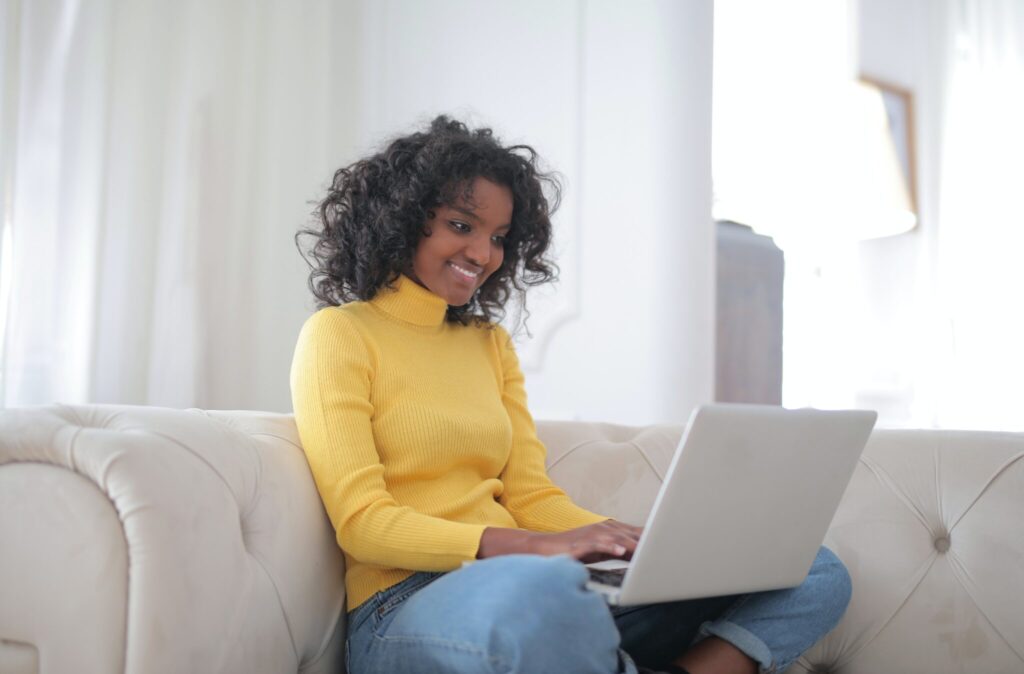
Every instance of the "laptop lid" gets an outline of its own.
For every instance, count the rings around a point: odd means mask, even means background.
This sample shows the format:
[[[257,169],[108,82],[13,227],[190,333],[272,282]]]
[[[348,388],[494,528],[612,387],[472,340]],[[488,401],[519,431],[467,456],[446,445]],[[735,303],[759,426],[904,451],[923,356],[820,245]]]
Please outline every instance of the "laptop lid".
[[[693,413],[681,439],[615,602],[627,605],[734,594],[797,586],[807,575],[878,416],[871,410],[831,411],[734,404],[702,405]]]

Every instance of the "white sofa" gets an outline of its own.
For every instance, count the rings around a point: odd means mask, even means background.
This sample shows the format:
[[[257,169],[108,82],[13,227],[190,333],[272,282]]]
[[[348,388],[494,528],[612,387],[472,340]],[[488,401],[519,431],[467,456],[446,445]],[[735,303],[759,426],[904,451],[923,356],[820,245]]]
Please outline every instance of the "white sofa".
[[[275,672],[341,672],[344,634],[343,562],[305,462],[290,415],[90,405],[0,411],[0,672],[92,673]],[[853,600],[841,624],[794,665],[790,672],[1021,674],[1024,663],[1024,434],[879,430],[875,432],[825,541],[848,565],[854,584]],[[642,522],[682,429],[678,426],[633,428],[603,424],[549,422],[538,425],[549,450],[549,472],[580,504],[627,521]]]

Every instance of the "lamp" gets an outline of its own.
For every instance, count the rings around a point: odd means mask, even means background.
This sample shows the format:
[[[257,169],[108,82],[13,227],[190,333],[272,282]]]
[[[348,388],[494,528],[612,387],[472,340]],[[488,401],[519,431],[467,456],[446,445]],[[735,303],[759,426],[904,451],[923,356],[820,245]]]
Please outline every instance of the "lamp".
[[[890,236],[911,230],[917,222],[907,172],[903,168],[881,89],[873,83],[861,81],[842,84],[802,109],[789,111],[773,120],[774,134],[750,150],[750,159],[739,166],[722,166],[716,171],[714,219],[750,223],[756,231],[773,237],[783,249],[826,243],[834,244]]]

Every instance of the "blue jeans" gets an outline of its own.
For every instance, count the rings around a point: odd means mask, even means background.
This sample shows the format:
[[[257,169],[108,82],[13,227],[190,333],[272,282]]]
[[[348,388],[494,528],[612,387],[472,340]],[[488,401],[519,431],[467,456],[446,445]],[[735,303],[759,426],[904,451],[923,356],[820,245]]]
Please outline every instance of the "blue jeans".
[[[637,664],[655,669],[673,661],[694,643],[710,635],[727,640],[758,663],[761,672],[781,672],[838,623],[849,601],[852,586],[844,564],[830,551],[822,547],[804,582],[796,588],[729,596],[609,609],[601,596],[584,588],[588,577],[585,567],[567,556],[508,555],[487,559],[449,573],[420,572],[370,598],[349,615],[346,657],[349,674],[519,673],[534,674],[637,674]]]

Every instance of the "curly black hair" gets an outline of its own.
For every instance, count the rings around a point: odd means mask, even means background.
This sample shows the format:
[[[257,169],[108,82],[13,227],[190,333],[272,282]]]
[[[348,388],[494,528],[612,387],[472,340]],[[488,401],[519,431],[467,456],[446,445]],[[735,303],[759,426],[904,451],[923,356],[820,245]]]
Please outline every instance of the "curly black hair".
[[[515,293],[525,317],[525,289],[555,280],[559,269],[547,255],[552,238],[551,216],[557,208],[562,194],[558,175],[538,169],[538,154],[528,145],[503,146],[488,127],[471,130],[463,123],[441,114],[431,122],[428,129],[392,139],[383,150],[336,171],[327,194],[314,211],[316,226],[298,231],[294,241],[311,269],[308,284],[320,308],[369,299],[409,270],[429,212],[441,204],[452,205],[458,197],[470,198],[472,182],[479,177],[509,188],[513,198],[512,225],[505,239],[503,263],[482,285],[467,305],[447,307],[446,321],[466,325],[471,322],[489,325],[504,318],[506,301]],[[308,258],[299,242],[302,236],[315,237]]]

